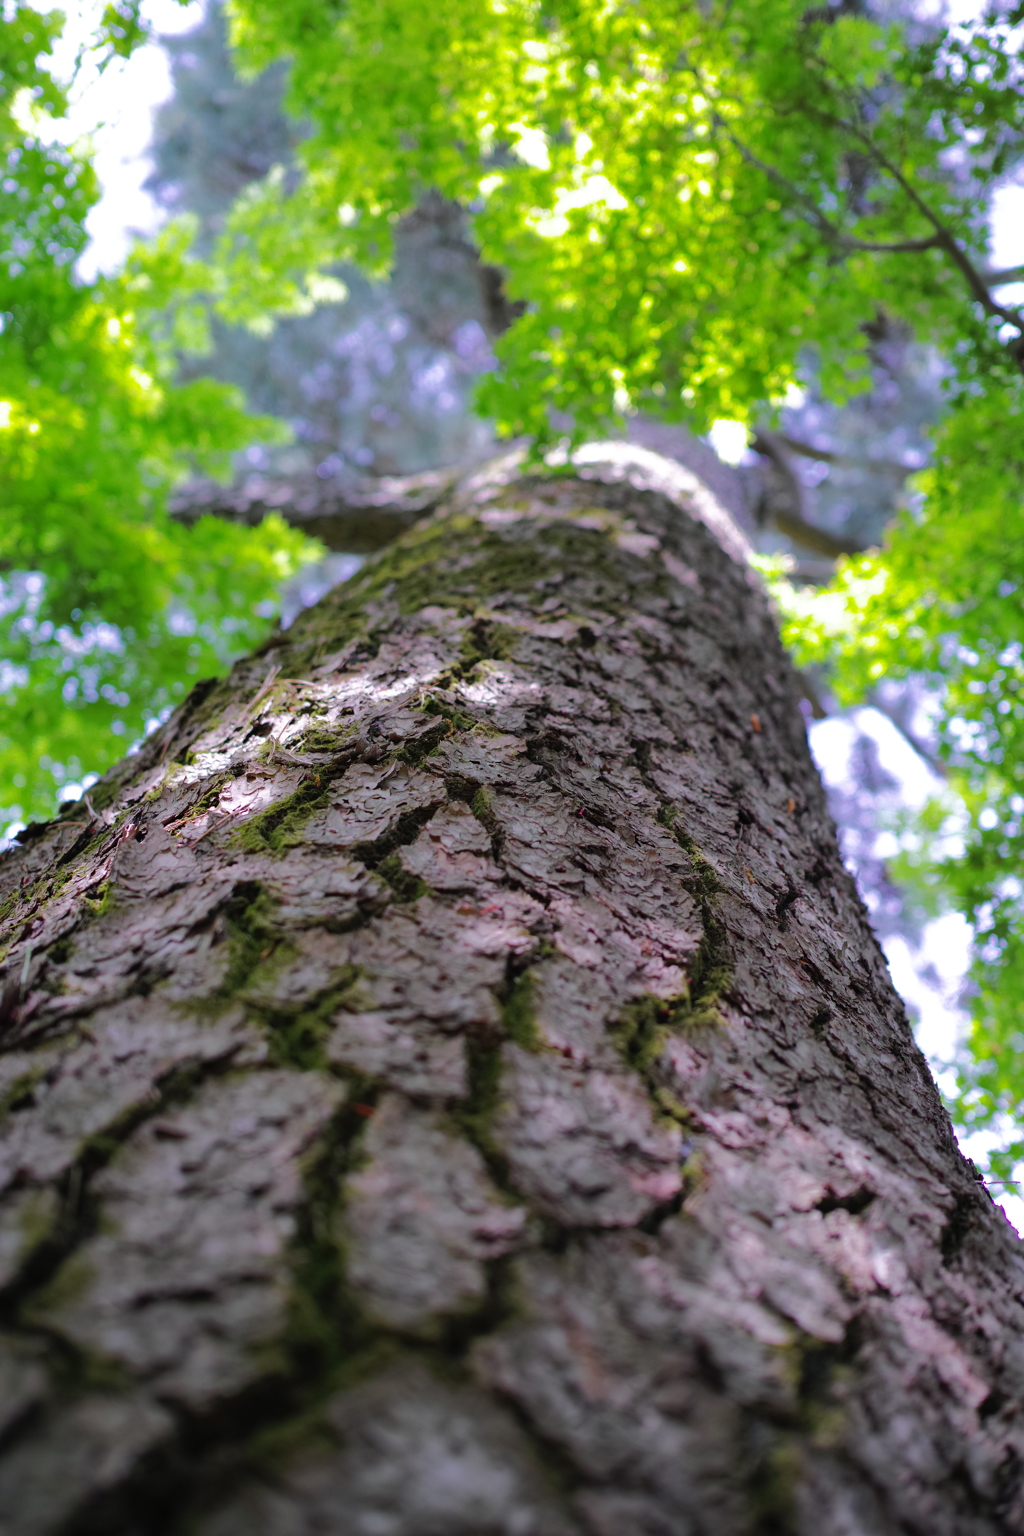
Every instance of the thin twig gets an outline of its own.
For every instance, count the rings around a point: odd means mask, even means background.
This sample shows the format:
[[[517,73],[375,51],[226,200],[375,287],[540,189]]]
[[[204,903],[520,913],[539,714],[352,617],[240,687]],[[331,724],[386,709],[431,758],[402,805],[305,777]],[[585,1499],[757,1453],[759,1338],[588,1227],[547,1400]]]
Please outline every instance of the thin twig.
[[[859,251],[887,254],[897,254],[921,252],[941,247],[942,242],[938,235],[916,238],[895,242],[870,242],[845,234],[824,215],[813,199],[776,168],[764,161],[737,137],[716,114],[715,122],[724,135],[747,161],[785,190],[790,198],[802,206],[825,238],[833,245],[845,251]]]
[[[838,537],[810,522],[804,512],[803,488],[795,475],[777,435],[763,430],[756,433],[752,445],[755,451],[769,459],[784,482],[789,495],[790,509],[771,507],[772,520],[779,531],[805,547],[832,558],[860,552],[864,546]]]
[[[194,815],[190,812],[172,821],[163,823],[164,829],[170,833],[175,831],[189,821],[195,819]]]
[[[191,846],[195,846],[199,842],[203,840],[213,832],[220,829],[232,819],[233,813],[229,812],[205,829],[198,837],[185,839]]]
[[[271,748],[268,761],[275,761],[282,762],[288,765],[304,768],[314,766],[309,760],[300,758],[280,746],[279,736],[271,739]]]
[[[256,693],[246,707],[246,713],[252,713],[265,695],[272,687],[282,668],[279,664],[272,664]]]
[[[998,304],[992,297],[987,283],[952,232],[937,216],[926,201],[904,174],[875,143],[870,134],[856,124],[820,110],[810,109],[819,119],[856,137],[879,166],[889,174],[935,231],[935,244],[945,250],[965,278],[974,297],[992,317],[1002,319],[1015,326],[1024,334],[1024,316],[1021,311]]]

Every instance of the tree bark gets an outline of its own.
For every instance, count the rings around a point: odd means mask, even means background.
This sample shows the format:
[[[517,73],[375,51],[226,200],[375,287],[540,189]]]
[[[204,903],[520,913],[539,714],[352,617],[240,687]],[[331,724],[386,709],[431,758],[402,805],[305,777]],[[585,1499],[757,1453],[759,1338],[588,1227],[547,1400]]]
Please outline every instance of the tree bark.
[[[96,786],[96,817],[76,805],[3,856],[0,1274],[0,1527],[7,1536],[185,1536],[983,1536],[1023,1531],[1024,1270],[1017,1238],[961,1154],[838,849],[807,747],[794,678],[735,529],[653,456],[627,473],[598,456],[571,476],[532,479],[507,464],[464,481],[441,509],[220,681],[200,684],[169,724]]]
[[[248,474],[227,487],[214,481],[189,482],[170,497],[170,514],[181,522],[192,523],[207,514],[254,526],[272,511],[336,552],[363,553],[380,549],[414,526],[427,513],[434,511],[448,496],[460,477],[458,470],[433,470],[402,477],[382,477],[357,483],[337,483],[310,475],[272,476],[260,473]]]

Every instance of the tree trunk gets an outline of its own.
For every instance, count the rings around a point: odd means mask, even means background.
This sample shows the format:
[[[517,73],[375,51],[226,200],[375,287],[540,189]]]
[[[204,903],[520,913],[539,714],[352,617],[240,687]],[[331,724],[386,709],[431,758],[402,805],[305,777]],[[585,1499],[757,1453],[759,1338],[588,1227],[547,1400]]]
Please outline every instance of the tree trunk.
[[[4,856],[0,1276],[2,1280],[0,1526],[5,1535],[382,1536],[897,1536],[1024,1532],[1024,1318],[1020,1245],[958,1148],[838,850],[806,744],[795,684],[764,597],[715,507],[649,455],[631,476],[605,464],[547,480],[491,469],[219,682],[200,684],[170,723],[96,787],[97,817],[76,805]]]

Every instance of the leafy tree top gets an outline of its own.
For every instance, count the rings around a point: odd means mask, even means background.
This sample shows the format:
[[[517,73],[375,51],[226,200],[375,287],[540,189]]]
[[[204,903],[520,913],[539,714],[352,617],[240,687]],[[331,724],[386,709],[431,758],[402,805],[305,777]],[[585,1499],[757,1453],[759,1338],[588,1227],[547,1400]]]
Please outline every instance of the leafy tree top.
[[[948,31],[879,20],[844,5],[808,9],[803,0],[615,3],[594,0],[457,0],[440,8],[401,0],[351,0],[343,7],[314,0],[235,0],[235,37],[253,67],[284,55],[291,60],[291,107],[315,126],[301,150],[309,174],[291,199],[270,185],[235,220],[236,251],[271,240],[271,229],[298,208],[368,264],[387,264],[393,223],[430,186],[477,209],[475,228],[485,258],[505,266],[513,295],[530,306],[499,349],[503,369],[483,388],[480,404],[505,429],[548,443],[570,427],[580,437],[637,406],[705,428],[715,417],[746,418],[801,373],[801,358],[813,353],[825,393],[840,398],[865,385],[866,325],[880,308],[904,318],[955,359],[961,381],[1016,377],[1022,321],[985,282],[988,194],[1018,153],[1023,112],[1015,10],[996,7],[977,28]]]

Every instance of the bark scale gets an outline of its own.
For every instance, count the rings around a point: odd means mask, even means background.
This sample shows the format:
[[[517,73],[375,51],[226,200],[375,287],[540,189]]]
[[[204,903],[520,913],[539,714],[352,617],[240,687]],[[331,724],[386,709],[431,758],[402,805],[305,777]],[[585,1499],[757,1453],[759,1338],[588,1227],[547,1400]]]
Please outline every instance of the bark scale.
[[[508,464],[463,483],[440,510],[218,683],[200,684],[176,716],[93,792],[101,819],[73,806],[0,859],[5,979],[0,1007],[0,1529],[9,1536],[301,1536],[986,1536],[1023,1531],[1024,1270],[1017,1240],[961,1155],[846,871],[807,750],[796,685],[736,535],[685,473],[641,453],[628,471],[598,456],[571,478],[529,479]]]

